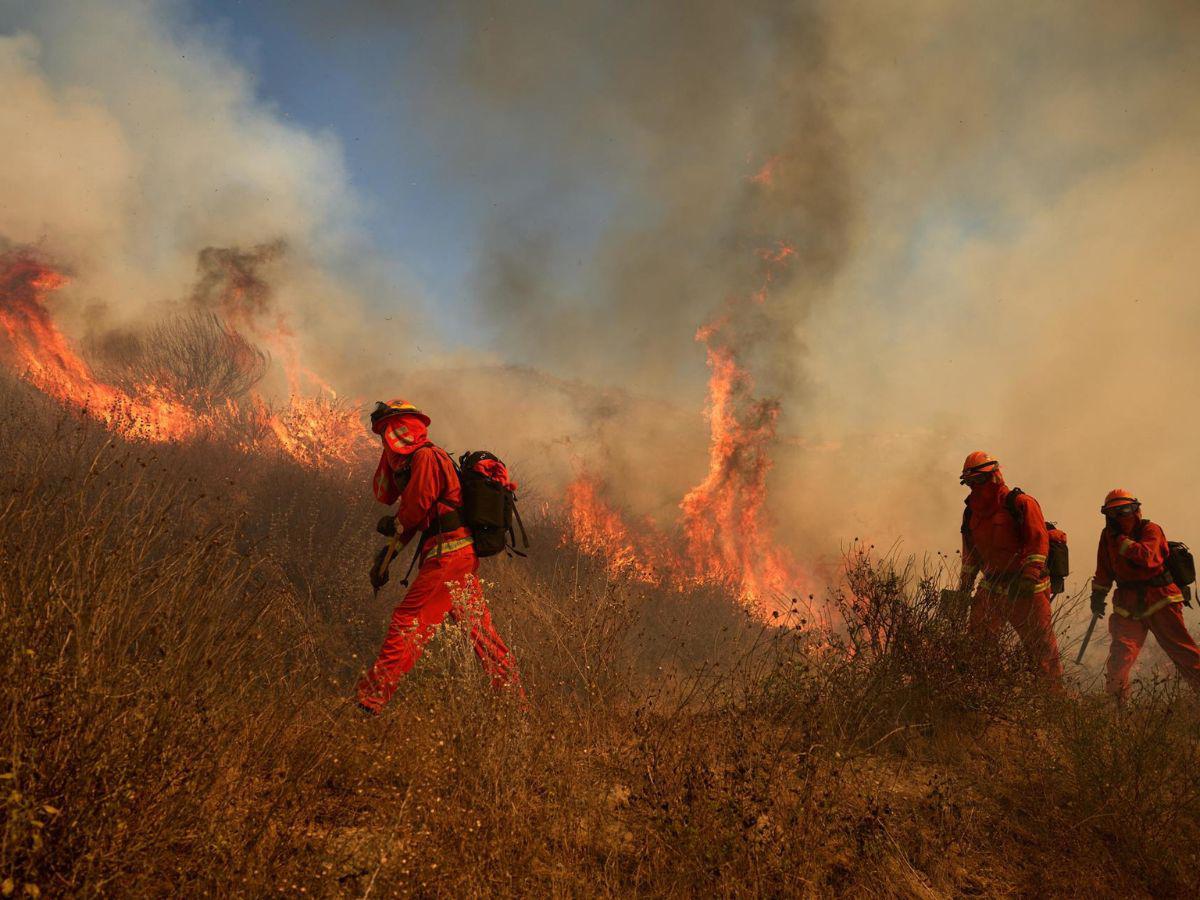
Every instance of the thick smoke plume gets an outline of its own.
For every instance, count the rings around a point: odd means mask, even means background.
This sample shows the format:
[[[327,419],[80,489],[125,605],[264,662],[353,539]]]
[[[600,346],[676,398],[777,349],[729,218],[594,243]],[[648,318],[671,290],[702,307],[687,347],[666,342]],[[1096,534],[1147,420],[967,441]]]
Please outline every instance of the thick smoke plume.
[[[772,2],[629,5],[618,12],[605,3],[468,3],[418,10],[409,5],[359,3],[340,27],[415,29],[425,37],[410,68],[430,130],[449,151],[450,166],[483,184],[477,274],[479,310],[499,352],[559,375],[630,389],[628,400],[583,421],[573,449],[577,462],[604,475],[616,500],[663,519],[675,517],[683,493],[704,479],[709,460],[701,415],[706,389],[705,348],[694,339],[704,325],[711,344],[752,373],[758,393],[731,416],[754,419],[758,402],[806,396],[804,322],[848,257],[855,218],[854,185],[834,117],[841,91],[829,50],[829,25],[819,5]],[[675,406],[675,414],[646,431],[646,397]]]

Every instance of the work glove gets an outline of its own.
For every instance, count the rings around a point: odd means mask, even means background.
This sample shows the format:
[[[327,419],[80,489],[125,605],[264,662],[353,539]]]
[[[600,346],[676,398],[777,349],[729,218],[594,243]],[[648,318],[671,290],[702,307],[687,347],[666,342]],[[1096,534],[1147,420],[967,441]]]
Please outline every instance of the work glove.
[[[391,515],[386,515],[379,520],[376,526],[376,530],[380,534],[390,538],[395,536],[397,529],[395,517]]]
[[[1103,617],[1106,612],[1106,600],[1107,592],[1103,592],[1093,591],[1090,602],[1092,614],[1097,617]]]
[[[389,545],[384,545],[377,553],[370,570],[369,576],[372,587],[376,591],[380,590],[389,581],[389,573],[384,567],[384,563],[388,553]]]

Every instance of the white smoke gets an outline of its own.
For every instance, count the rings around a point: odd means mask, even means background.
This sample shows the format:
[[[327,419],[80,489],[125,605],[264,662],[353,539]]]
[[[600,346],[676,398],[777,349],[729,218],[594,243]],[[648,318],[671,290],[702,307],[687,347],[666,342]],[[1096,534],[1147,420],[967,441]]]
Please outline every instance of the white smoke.
[[[255,84],[214,33],[202,29],[179,4],[136,0],[96,3],[85,0],[58,0],[45,4],[6,3],[0,6],[0,131],[0,238],[12,244],[31,244],[70,270],[74,281],[64,296],[79,332],[83,314],[95,328],[127,327],[186,297],[197,274],[197,253],[205,247],[248,246],[281,240],[288,248],[283,262],[269,272],[275,298],[314,368],[339,370],[368,350],[383,358],[379,331],[365,327],[363,287],[380,279],[356,225],[360,210],[348,182],[336,138],[295,128],[255,95]],[[412,297],[394,289],[385,302],[414,311]]]

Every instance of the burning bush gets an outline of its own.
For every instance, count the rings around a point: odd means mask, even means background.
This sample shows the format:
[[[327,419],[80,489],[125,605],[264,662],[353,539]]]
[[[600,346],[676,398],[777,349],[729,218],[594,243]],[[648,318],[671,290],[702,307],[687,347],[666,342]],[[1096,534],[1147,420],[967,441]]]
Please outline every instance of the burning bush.
[[[841,667],[846,683],[840,687],[849,696],[862,697],[863,732],[874,740],[899,729],[935,729],[951,724],[960,731],[966,724],[982,729],[1010,712],[1017,697],[1038,693],[1027,657],[1014,638],[996,643],[983,642],[968,630],[964,605],[946,602],[944,591],[948,583],[956,583],[957,572],[941,564],[918,572],[914,560],[878,559],[868,545],[854,544],[845,559],[845,586],[834,592],[833,603],[842,625],[832,643],[838,654],[853,664]]]
[[[215,316],[205,313],[177,316],[155,326],[141,336],[126,335],[105,347],[106,373],[98,374],[77,352],[53,320],[48,306],[52,294],[69,282],[65,276],[27,250],[0,256],[0,326],[8,339],[7,353],[17,374],[69,408],[96,419],[125,438],[156,443],[193,441],[220,435],[250,451],[280,450],[314,469],[345,464],[364,457],[372,447],[355,408],[334,398],[310,398],[294,394],[282,411],[250,391],[266,372],[267,356]]]
[[[270,357],[213,313],[193,312],[174,315],[150,328],[143,334],[128,335],[119,340],[108,340],[99,347],[103,375],[127,392],[135,391],[140,384],[153,383],[161,385],[199,410],[210,411],[230,400],[240,401],[264,378]]]

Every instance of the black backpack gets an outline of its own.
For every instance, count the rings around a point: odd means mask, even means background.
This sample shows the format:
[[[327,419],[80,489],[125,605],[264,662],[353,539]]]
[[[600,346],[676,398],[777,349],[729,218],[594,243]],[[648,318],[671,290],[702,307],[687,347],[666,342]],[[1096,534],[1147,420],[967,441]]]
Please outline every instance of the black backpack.
[[[1168,541],[1168,555],[1166,561],[1166,568],[1177,587],[1179,587],[1186,605],[1190,606],[1192,597],[1192,586],[1196,580],[1196,572],[1195,563],[1192,553],[1186,544],[1176,541]]]
[[[1188,546],[1183,542],[1167,540],[1168,551],[1165,563],[1165,569],[1176,586],[1181,590],[1186,602],[1190,605],[1191,591],[1190,586],[1196,582],[1196,569],[1193,555]],[[1138,523],[1136,539],[1140,540],[1148,520],[1142,520]]]
[[[1065,579],[1069,574],[1069,548],[1065,541],[1052,538],[1049,543],[1046,565],[1047,573],[1052,583],[1051,594],[1061,594],[1065,588]],[[1024,524],[1024,513],[1017,503],[1017,498],[1024,493],[1022,489],[1013,487],[1005,498],[1005,507],[1019,529]],[[961,529],[964,536],[969,540],[970,536],[969,525],[972,510],[967,506],[964,511]],[[1047,531],[1059,530],[1054,522],[1046,521]]]
[[[460,456],[457,467],[462,493],[462,505],[459,510],[462,521],[472,532],[476,555],[481,558],[505,552],[524,557],[525,553],[518,549],[514,522],[520,529],[523,548],[529,549],[529,541],[518,511],[516,494],[508,485],[491,477],[480,469],[480,463],[491,461],[504,465],[495,455],[487,451],[469,451]]]

